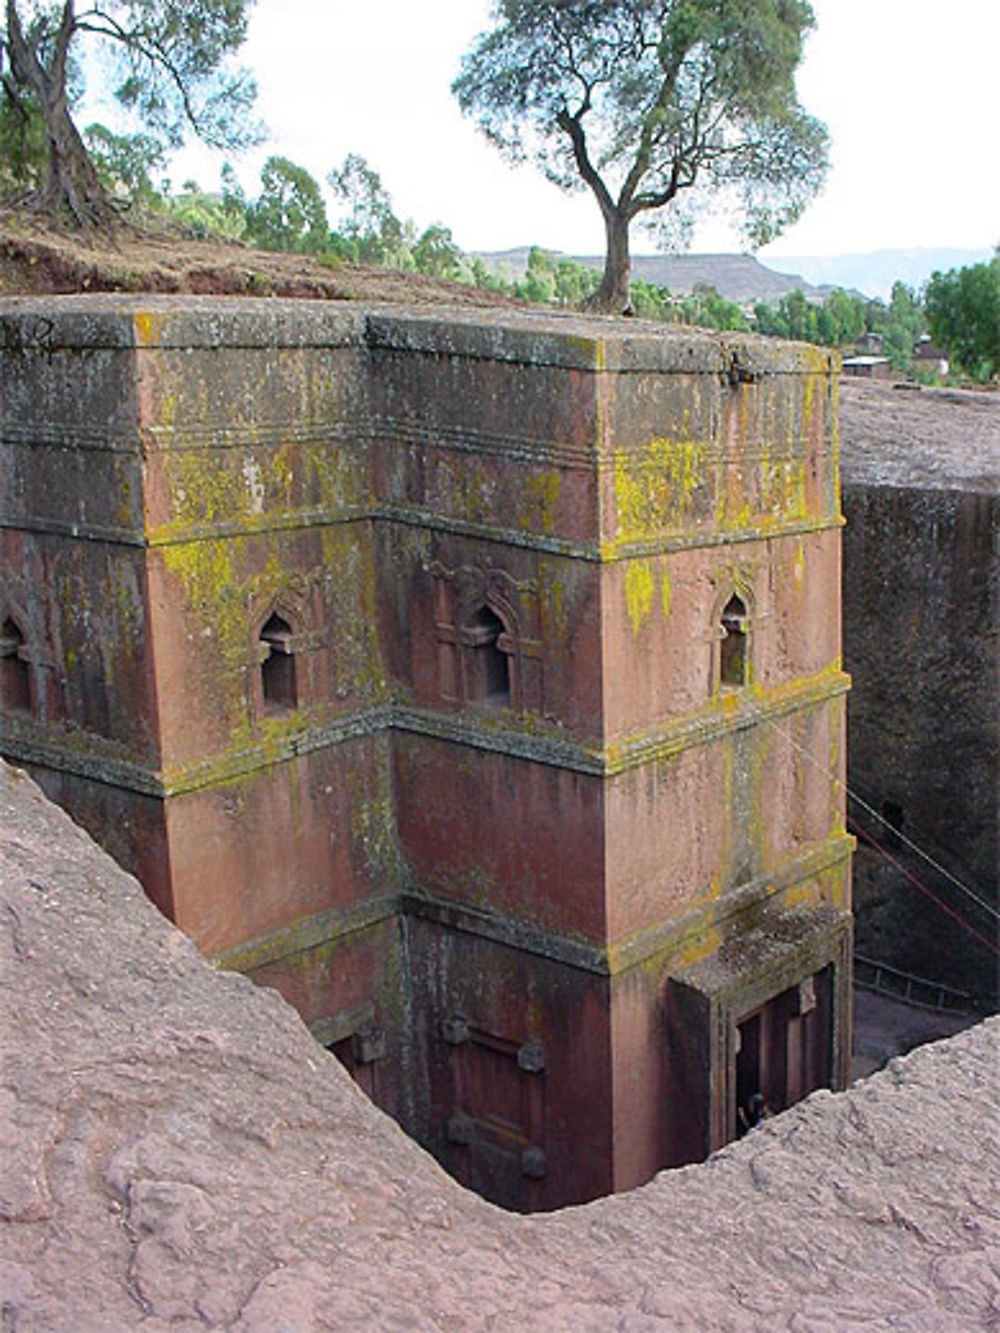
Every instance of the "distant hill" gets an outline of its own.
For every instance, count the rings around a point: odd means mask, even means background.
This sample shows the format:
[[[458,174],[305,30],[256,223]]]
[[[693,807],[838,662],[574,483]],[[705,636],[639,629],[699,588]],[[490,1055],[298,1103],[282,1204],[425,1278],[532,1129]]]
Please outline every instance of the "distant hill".
[[[867,253],[830,256],[767,256],[766,265],[783,273],[801,275],[811,283],[857,289],[868,296],[888,299],[894,282],[899,280],[912,287],[921,287],[935,270],[946,271],[983,262],[991,257],[992,249],[970,249],[920,248],[879,250]]]
[[[763,300],[773,303],[789,292],[800,288],[811,300],[822,301],[825,289],[813,285],[802,276],[775,271],[748,254],[664,254],[660,255],[632,255],[632,273],[634,277],[665,287],[674,295],[689,295],[697,285],[711,286],[727,299],[743,304]],[[517,279],[524,276],[531,247],[524,246],[501,252],[480,253],[478,257],[495,272]],[[589,267],[603,268],[603,256],[564,256]]]

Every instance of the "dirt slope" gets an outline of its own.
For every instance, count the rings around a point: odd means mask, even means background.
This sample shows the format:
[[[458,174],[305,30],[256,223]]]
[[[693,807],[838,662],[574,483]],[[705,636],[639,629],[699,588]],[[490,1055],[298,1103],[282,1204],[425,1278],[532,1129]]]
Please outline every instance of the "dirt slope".
[[[347,264],[331,269],[306,256],[256,250],[237,242],[190,239],[176,233],[145,231],[123,225],[116,237],[85,238],[78,232],[57,229],[22,213],[0,209],[0,295],[72,293],[87,291],[146,291],[380,301],[477,307],[494,307],[518,304],[498,294],[417,274]]]

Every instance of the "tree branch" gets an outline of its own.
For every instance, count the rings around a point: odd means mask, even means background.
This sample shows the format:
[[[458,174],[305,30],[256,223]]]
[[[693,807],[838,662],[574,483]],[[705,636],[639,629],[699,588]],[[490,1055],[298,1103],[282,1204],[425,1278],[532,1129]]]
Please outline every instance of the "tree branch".
[[[196,133],[201,133],[200,118],[188,92],[184,77],[168,52],[160,43],[137,30],[126,29],[111,16],[95,7],[83,15],[77,25],[79,30],[101,35],[118,42],[128,50],[163,70],[175,87],[185,116]],[[84,21],[97,18],[100,22]]]
[[[659,127],[659,114],[665,111],[676,90],[678,78],[689,48],[685,48],[665,70],[655,100],[645,115],[640,140],[633,163],[619,193],[618,207],[625,212],[629,210],[639,184],[649,169],[653,147]],[[669,203],[672,193],[663,201]]]
[[[66,68],[69,48],[75,29],[74,0],[65,0],[54,47],[54,52],[48,73],[51,83],[61,90],[61,96],[65,96]]]
[[[590,160],[586,144],[585,132],[578,118],[570,115],[565,109],[557,113],[556,122],[560,129],[569,136],[577,168],[582,178],[595,195],[604,216],[617,211],[608,189]]]

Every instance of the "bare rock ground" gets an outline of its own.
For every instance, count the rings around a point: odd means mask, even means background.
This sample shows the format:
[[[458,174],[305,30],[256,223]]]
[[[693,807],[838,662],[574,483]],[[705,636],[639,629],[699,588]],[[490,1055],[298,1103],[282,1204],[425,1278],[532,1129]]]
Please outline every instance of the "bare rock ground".
[[[841,452],[841,476],[845,487],[859,485],[983,491],[994,494],[1000,492],[1000,391],[926,388],[842,376],[839,385],[839,421]]]
[[[511,1216],[466,1193],[368,1102],[277,995],[210,968],[125,875],[19,771],[0,765],[0,1303],[3,1330],[27,1333],[232,1329],[242,1333],[309,1333],[313,1330],[742,1330],[903,1330],[912,1333],[996,1328],[1000,1322],[1000,1154],[996,1106],[1000,1025],[993,1021],[899,1059],[846,1094],[819,1093],[698,1167],[663,1174],[641,1190],[549,1216]]]
[[[854,1023],[851,1080],[867,1076],[884,1066],[891,1058],[931,1041],[954,1035],[974,1025],[978,1020],[972,1014],[920,1008],[856,986],[854,993]]]

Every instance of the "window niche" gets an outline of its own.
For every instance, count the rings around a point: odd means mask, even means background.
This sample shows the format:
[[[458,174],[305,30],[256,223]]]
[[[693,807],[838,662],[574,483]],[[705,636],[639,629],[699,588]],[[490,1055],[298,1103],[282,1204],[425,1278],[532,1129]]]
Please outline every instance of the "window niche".
[[[296,660],[292,648],[292,629],[288,622],[274,612],[264,624],[259,634],[259,646],[261,657],[261,681],[264,712],[269,715],[280,714],[294,710],[297,706]]]
[[[0,633],[0,697],[4,709],[11,712],[30,713],[32,709],[30,668],[27,658],[25,636],[16,622],[9,616],[3,623]]]
[[[738,594],[734,593],[723,608],[720,621],[719,666],[719,686],[724,689],[735,689],[749,684],[749,619],[746,604]]]
[[[512,700],[510,651],[511,643],[505,624],[488,604],[480,607],[468,620],[462,630],[461,638],[466,651],[466,692],[469,700],[499,707],[509,706]]]

